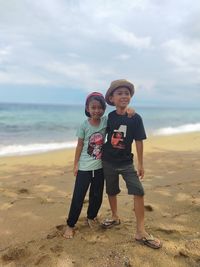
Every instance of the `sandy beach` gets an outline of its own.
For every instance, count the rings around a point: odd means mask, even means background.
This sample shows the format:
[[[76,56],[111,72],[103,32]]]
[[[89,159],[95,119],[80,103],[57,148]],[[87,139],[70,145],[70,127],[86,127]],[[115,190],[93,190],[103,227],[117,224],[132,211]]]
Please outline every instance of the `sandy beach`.
[[[99,267],[158,267],[194,267],[200,266],[200,229],[199,224],[200,212],[200,133],[156,137],[151,137],[144,142],[144,154],[145,176],[143,183],[145,190],[145,223],[147,231],[163,241],[163,248],[159,250],[154,250],[139,244],[134,240],[135,222],[132,197],[127,195],[125,184],[121,178],[121,192],[118,198],[119,212],[122,223],[114,228],[105,230],[100,227],[90,230],[85,221],[88,198],[86,198],[80,218],[77,224],[75,237],[71,240],[65,240],[62,236],[65,226],[65,221],[68,211],[75,179],[72,172],[74,149],[64,150],[36,155],[0,158],[0,231],[1,235],[0,242],[0,266],[13,267],[30,267],[34,266],[51,267],[90,267],[94,266]],[[99,215],[100,220],[110,216],[110,212],[106,194],[104,193],[103,203]]]

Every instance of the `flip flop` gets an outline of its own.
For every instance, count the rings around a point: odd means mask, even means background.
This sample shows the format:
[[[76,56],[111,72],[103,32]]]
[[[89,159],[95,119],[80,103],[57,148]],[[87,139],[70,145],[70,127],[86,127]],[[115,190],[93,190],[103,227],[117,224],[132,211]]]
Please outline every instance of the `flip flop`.
[[[120,224],[120,222],[121,224],[120,219],[106,219],[102,222],[101,226],[102,224],[102,227],[108,229],[109,228],[113,228],[111,227],[116,226]]]
[[[160,242],[159,245],[155,238],[151,235],[148,236],[150,237],[144,237],[140,239],[136,239],[135,237],[135,240],[141,244],[142,244],[154,249],[158,249],[162,247],[162,245],[160,241],[158,242]]]

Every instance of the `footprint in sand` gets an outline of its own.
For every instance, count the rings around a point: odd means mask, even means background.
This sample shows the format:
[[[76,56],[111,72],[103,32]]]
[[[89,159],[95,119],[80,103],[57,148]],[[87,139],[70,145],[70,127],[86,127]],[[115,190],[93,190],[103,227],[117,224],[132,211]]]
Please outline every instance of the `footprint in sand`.
[[[66,267],[70,267],[81,266],[79,265],[75,265],[76,262],[68,258],[69,257],[63,257],[65,258],[61,257],[63,258],[58,258],[56,264],[53,266]]]
[[[185,249],[184,249],[179,252],[185,255],[187,256],[185,257],[189,257],[191,258],[197,262],[200,262],[200,240],[198,239],[195,239],[187,241],[185,243]]]
[[[18,193],[21,194],[30,194],[29,190],[25,188],[22,188],[18,190]]]
[[[81,239],[86,241],[90,243],[104,242],[108,242],[109,240],[109,238],[105,235],[101,234],[103,235],[93,234],[89,234],[91,235],[85,235],[81,237]]]
[[[59,245],[55,245],[55,246],[50,248],[50,250],[54,253],[59,253],[63,252],[64,248],[63,247]]]
[[[56,231],[54,230],[53,232],[48,234],[46,238],[48,239],[52,239],[59,236],[63,234],[66,227],[66,225],[57,225],[55,228],[58,230]]]
[[[179,252],[179,254],[174,256],[175,258],[179,258],[179,257],[191,259],[194,261],[196,261],[198,264],[200,261],[200,241],[199,239],[196,239],[188,241],[185,243],[185,248],[181,249]]]
[[[39,198],[40,204],[43,204],[41,205],[46,204],[55,204],[56,202],[49,198]]]
[[[186,252],[179,251],[179,254],[175,255],[174,257],[175,259],[180,258],[189,258],[189,256],[184,253]]]
[[[64,231],[66,226],[67,225],[58,225],[57,224],[56,229],[60,231]]]
[[[2,256],[2,260],[5,262],[11,261],[18,260],[25,257],[29,255],[29,253],[27,249],[28,248],[9,248],[7,252]]]
[[[156,231],[162,232],[168,234],[180,234],[180,232],[179,231],[175,229],[171,229],[163,228],[159,227],[161,228],[157,228]]]
[[[52,239],[58,236],[58,233],[57,232],[53,232],[53,233],[48,234],[46,238],[48,239]]]
[[[43,245],[39,247],[39,250],[44,250],[46,247],[47,246]]]
[[[52,266],[50,265],[51,263],[51,257],[50,256],[46,254],[46,255],[41,256],[35,263],[36,267],[37,265],[44,266],[49,266],[47,265]]]
[[[146,205],[144,206],[146,211],[148,211],[152,212],[154,210],[152,206],[150,205]]]

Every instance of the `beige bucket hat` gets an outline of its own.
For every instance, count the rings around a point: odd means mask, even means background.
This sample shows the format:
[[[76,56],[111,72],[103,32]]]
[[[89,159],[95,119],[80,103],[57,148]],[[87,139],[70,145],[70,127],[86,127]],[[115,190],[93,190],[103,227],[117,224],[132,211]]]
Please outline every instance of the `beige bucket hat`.
[[[109,97],[112,95],[115,90],[121,87],[125,87],[125,88],[129,89],[131,96],[132,97],[134,93],[135,89],[134,90],[134,85],[132,83],[125,79],[118,79],[120,80],[115,80],[111,82],[110,86],[107,91],[105,97],[105,99],[107,103],[108,104],[113,106],[114,104],[111,102],[110,101]]]

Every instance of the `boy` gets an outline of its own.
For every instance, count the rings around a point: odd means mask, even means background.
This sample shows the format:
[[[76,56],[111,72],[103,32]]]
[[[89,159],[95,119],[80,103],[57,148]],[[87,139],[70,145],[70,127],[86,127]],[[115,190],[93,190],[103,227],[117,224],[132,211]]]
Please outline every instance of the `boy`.
[[[126,183],[129,194],[134,196],[134,208],[135,212],[137,229],[136,228],[135,240],[154,249],[161,247],[161,242],[145,231],[144,224],[144,191],[140,179],[143,179],[144,175],[143,162],[143,141],[146,137],[142,119],[137,113],[131,119],[127,115],[127,107],[134,93],[134,88],[133,84],[126,80],[122,79],[123,80],[116,80],[112,82],[105,96],[105,99],[108,104],[116,107],[116,110],[109,112],[107,126],[107,140],[103,147],[103,164],[104,174],[106,181],[106,192],[108,195],[109,202],[112,213],[112,219],[107,219],[101,224],[105,228],[109,228],[115,225],[120,225],[120,220],[117,213],[117,194],[120,193],[119,182],[119,174],[121,174]],[[138,168],[136,173],[133,164],[133,155],[131,152],[131,147],[134,139],[135,140],[138,162]]]

